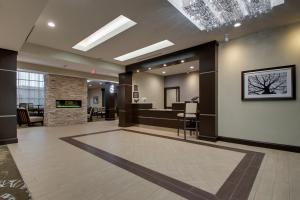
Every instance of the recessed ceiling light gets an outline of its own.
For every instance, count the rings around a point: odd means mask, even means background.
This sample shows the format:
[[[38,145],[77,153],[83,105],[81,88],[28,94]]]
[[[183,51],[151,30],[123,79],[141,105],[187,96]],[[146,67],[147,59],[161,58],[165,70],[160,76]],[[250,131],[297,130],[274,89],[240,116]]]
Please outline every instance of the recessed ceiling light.
[[[186,61],[182,60],[181,59],[181,63],[184,63]]]
[[[162,70],[162,74],[165,74],[167,72],[163,71]]]
[[[87,51],[102,43],[115,36],[128,29],[137,24],[137,23],[126,17],[122,15],[121,15],[115,19],[104,26],[89,36],[78,43],[74,46],[72,48],[83,51]]]
[[[52,28],[53,28],[57,25],[53,22],[51,20],[49,23],[48,21],[48,26]]]
[[[237,22],[239,23],[235,23],[234,26],[235,27],[240,27],[241,25],[241,23]]]
[[[88,83],[92,81],[91,80],[87,80]]]
[[[168,66],[166,65],[168,64],[163,64],[164,67]]]
[[[142,55],[157,51],[161,49],[163,49],[167,47],[175,45],[173,44],[175,43],[168,41],[170,40],[165,40],[151,45],[134,51],[118,57],[114,58],[116,60],[120,61],[124,61],[141,56]]]
[[[92,85],[89,85],[89,87],[92,87]]]
[[[137,70],[135,71],[138,73],[141,71]]]
[[[190,66],[190,69],[194,69],[194,66]]]
[[[149,67],[148,70],[151,70],[153,68]]]

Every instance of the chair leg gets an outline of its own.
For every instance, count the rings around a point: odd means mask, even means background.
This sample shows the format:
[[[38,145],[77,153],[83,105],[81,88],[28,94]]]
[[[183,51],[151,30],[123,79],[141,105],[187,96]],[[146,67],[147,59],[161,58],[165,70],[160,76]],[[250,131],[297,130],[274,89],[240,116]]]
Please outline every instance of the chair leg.
[[[177,135],[179,136],[180,122],[179,117],[178,120],[177,127],[178,125],[177,130]]]
[[[184,138],[186,141],[186,120],[184,118]]]
[[[199,123],[200,122],[196,121],[196,135],[197,139],[199,135]]]

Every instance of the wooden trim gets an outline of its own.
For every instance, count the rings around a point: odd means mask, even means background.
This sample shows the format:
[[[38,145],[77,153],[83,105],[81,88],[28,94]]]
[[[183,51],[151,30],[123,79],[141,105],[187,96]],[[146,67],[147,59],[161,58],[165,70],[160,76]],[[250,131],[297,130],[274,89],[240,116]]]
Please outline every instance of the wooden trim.
[[[16,117],[16,115],[0,115],[0,118],[9,118]]]
[[[210,42],[192,47],[174,52],[167,54],[140,61],[126,66],[126,72],[136,72],[136,70],[139,70],[140,72],[147,71],[149,66],[153,69],[159,68],[163,67],[163,64],[167,64],[168,66],[182,63],[180,62],[183,58],[186,62],[197,60],[199,60],[199,52],[203,53],[205,51],[207,52],[210,47],[215,45],[219,46],[217,41],[210,41]],[[204,58],[207,55],[203,55]]]
[[[266,148],[270,149],[274,149],[278,150],[287,151],[291,152],[300,153],[300,146],[296,146],[280,144],[272,143],[257,141],[242,139],[238,138],[234,138],[228,137],[220,136],[219,135],[218,140],[221,141],[232,143],[241,144],[251,146]]]
[[[0,71],[9,72],[16,73],[18,71],[14,70],[10,70],[4,69],[0,69]]]
[[[172,89],[176,89],[176,101],[179,102],[180,102],[180,87],[178,86],[174,87],[165,87],[164,90],[164,106],[165,110],[167,108],[173,108],[171,107],[167,107],[167,101],[166,96],[167,90]]]
[[[0,139],[0,145],[12,144],[13,143],[18,143],[18,138],[8,138],[6,139]]]
[[[296,65],[288,65],[286,66],[280,66],[276,67],[264,68],[252,70],[242,71],[241,74],[241,97],[242,101],[271,101],[292,100],[296,100]],[[284,68],[289,68],[291,69],[292,93],[292,97],[270,98],[245,98],[244,91],[244,86],[245,88],[244,81],[244,74],[247,73],[252,72],[256,72],[269,70],[282,69],[286,69]]]
[[[218,137],[214,137],[208,136],[199,135],[197,138],[200,140],[208,141],[213,142],[217,142],[218,141]]]

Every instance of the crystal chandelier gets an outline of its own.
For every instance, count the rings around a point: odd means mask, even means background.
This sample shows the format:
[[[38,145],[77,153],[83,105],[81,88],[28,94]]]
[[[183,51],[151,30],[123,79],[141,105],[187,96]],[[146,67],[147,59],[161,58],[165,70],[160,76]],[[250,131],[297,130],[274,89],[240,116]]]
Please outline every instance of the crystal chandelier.
[[[175,7],[201,30],[209,31],[219,27],[228,25],[261,15],[267,13],[271,11],[273,7],[283,4],[285,0],[167,0]]]

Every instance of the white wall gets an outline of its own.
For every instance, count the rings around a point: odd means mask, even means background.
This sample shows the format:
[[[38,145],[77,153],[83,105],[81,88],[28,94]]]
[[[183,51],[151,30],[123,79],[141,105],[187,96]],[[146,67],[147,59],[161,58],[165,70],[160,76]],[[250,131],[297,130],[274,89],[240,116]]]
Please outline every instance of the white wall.
[[[94,107],[102,107],[102,93],[101,88],[94,88],[92,89],[88,89],[88,105]],[[93,99],[94,96],[98,96],[98,104],[94,104]]]
[[[134,85],[138,85],[139,95],[141,97],[146,97],[148,103],[153,103],[153,108],[164,108],[164,77],[153,74],[142,72],[144,73],[134,73],[132,78],[133,84]]]
[[[182,102],[187,101],[196,96],[199,96],[199,72],[197,71],[198,72],[194,72],[187,74],[180,74],[168,76],[165,77],[165,83],[164,81],[165,87],[175,87],[179,86],[180,88],[180,101]]]
[[[222,136],[260,141],[283,144],[300,146],[300,101],[299,97],[300,87],[300,23],[282,27],[254,34],[225,43],[220,44],[219,49],[219,64],[218,81],[219,93],[218,97],[219,115],[219,135]],[[298,99],[295,101],[263,101],[245,102],[241,101],[241,71],[261,68],[281,66],[296,64],[297,90]]]

